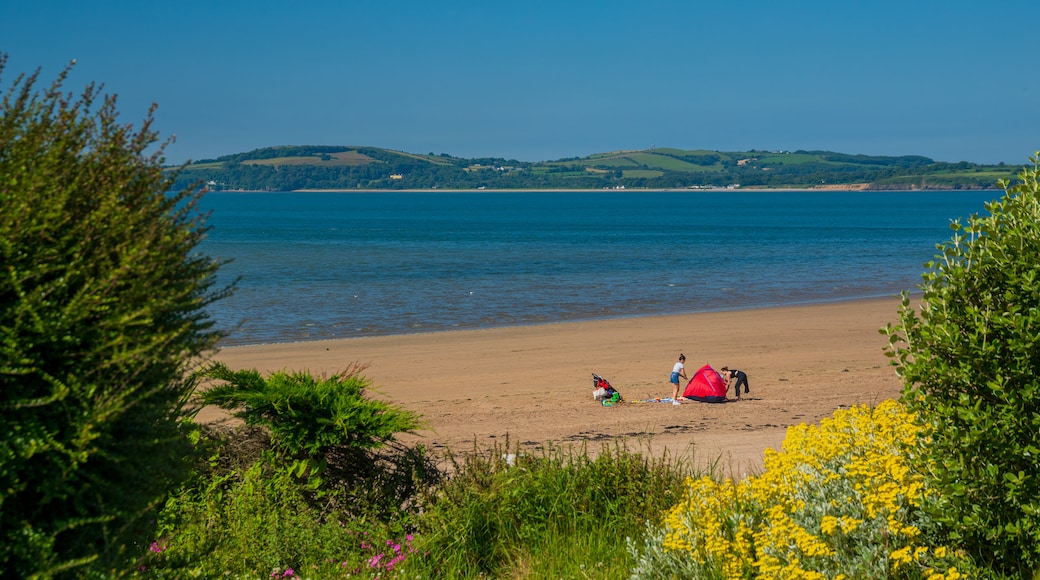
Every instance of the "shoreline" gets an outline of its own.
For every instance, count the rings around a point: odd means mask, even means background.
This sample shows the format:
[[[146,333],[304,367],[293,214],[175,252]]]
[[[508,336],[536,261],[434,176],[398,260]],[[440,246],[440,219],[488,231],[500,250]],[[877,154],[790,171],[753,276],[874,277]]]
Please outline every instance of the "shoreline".
[[[599,444],[617,444],[706,466],[714,464],[722,473],[739,478],[761,469],[764,449],[778,449],[789,425],[818,422],[840,408],[898,397],[902,386],[883,351],[887,340],[878,329],[898,320],[899,297],[893,297],[738,310],[548,323],[538,325],[224,347],[211,357],[236,369],[253,368],[264,374],[280,370],[330,374],[360,362],[373,386],[369,393],[421,414],[425,428],[398,438],[405,444],[422,444],[434,454],[509,446],[509,451],[534,453],[547,446],[585,445],[593,453]],[[742,401],[715,404],[690,402],[678,406],[645,401],[671,395],[666,376],[680,351],[687,356],[687,376],[704,364],[743,369],[749,376],[750,392]],[[607,379],[628,402],[614,407],[603,407],[591,399],[593,372]],[[204,408],[197,420],[218,423],[229,418],[220,409]]]
[[[385,337],[425,335],[499,329],[536,327],[563,324],[572,324],[604,321],[623,320],[633,318],[651,318],[665,316],[675,316],[765,310],[780,308],[810,306],[840,303],[851,303],[877,300],[898,299],[899,295],[887,293],[883,295],[796,301],[777,304],[723,307],[719,308],[667,313],[644,313],[586,318],[578,318],[550,321],[510,324],[505,324],[498,326],[477,326],[457,328],[447,328],[409,332],[404,332],[355,336],[342,336],[293,340],[276,340],[268,342],[244,342],[217,346],[218,350],[255,346],[274,346],[326,341],[361,340]],[[912,298],[918,297],[920,293],[919,289],[909,293]]]

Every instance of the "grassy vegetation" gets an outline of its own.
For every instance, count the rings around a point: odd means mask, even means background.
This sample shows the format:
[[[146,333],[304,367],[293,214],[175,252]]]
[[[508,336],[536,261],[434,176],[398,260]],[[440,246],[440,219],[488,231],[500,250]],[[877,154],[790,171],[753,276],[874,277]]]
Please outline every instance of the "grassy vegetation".
[[[630,178],[651,178],[663,175],[663,171],[640,169],[627,169],[623,171],[623,177]]]
[[[448,158],[441,156],[431,154],[427,155],[418,154],[414,154],[398,151],[394,152],[405,157],[428,162],[435,165],[448,166],[452,164],[452,158]]]
[[[291,156],[266,159],[245,160],[244,164],[279,166],[284,165],[309,165],[332,166],[360,166],[379,162],[368,156],[355,151],[347,151],[314,156]]]
[[[705,171],[709,169],[688,162],[655,152],[634,154],[629,157],[639,165],[651,168],[670,171],[691,172]]]
[[[410,490],[378,502],[358,501],[380,483],[372,478],[346,485],[329,481],[315,489],[301,473],[272,453],[262,431],[242,429],[228,433],[211,432],[199,445],[214,455],[200,466],[198,479],[172,496],[159,515],[156,536],[142,542],[141,556],[135,564],[137,577],[213,577],[408,578],[624,578],[634,562],[625,545],[650,525],[658,525],[665,510],[676,502],[688,472],[683,458],[651,459],[618,443],[593,452],[585,447],[553,447],[524,455],[506,446],[474,450],[451,459],[441,477],[427,478]],[[394,448],[365,458],[382,469],[417,475],[429,460],[421,449]]]
[[[785,153],[783,154],[766,154],[754,157],[759,164],[766,165],[794,165],[813,162],[820,162],[820,156],[809,154],[797,154]]]
[[[653,460],[620,444],[603,446],[593,458],[586,447],[545,449],[535,454],[506,453],[508,446],[484,451],[476,449],[451,463],[452,476],[433,494],[419,523],[420,539],[417,545],[426,553],[407,566],[410,572],[417,571],[421,577],[475,578],[480,577],[590,577],[609,578],[624,577],[632,564],[625,548],[626,539],[638,537],[647,524],[659,521],[664,509],[675,502],[684,477],[689,475],[681,458]]]

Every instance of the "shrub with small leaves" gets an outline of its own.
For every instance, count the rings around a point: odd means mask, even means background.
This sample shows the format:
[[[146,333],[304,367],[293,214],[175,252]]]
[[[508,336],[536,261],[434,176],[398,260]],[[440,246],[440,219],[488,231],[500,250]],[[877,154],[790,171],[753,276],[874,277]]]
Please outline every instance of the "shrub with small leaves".
[[[121,566],[136,541],[147,537],[147,513],[190,468],[185,401],[194,388],[188,363],[213,347],[221,335],[213,330],[204,308],[225,293],[212,287],[218,264],[196,251],[207,230],[191,192],[167,193],[172,179],[163,172],[162,147],[146,155],[156,140],[150,112],[139,130],[118,121],[115,97],[100,98],[99,89],[90,84],[77,99],[62,92],[67,68],[47,90],[36,91],[37,74],[17,77],[0,102],[0,568],[13,577],[83,574],[88,567],[106,573]],[[7,59],[0,53],[0,73]]]
[[[926,426],[920,437],[928,450],[928,481],[939,493],[931,510],[946,529],[952,541],[963,544],[980,562],[988,563],[996,573],[1030,578],[1040,572],[1040,183],[1040,151],[1012,187],[1004,182],[1005,196],[984,205],[989,215],[972,214],[965,223],[954,221],[952,238],[937,247],[941,252],[927,267],[920,289],[924,292],[917,307],[905,293],[900,311],[900,325],[883,329],[890,337],[889,352],[905,382],[904,402],[919,414]]]

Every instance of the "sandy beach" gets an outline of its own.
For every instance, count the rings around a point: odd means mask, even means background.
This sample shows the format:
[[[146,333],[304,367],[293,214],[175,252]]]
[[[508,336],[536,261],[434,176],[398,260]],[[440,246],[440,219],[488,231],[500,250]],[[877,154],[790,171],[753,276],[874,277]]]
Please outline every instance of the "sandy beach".
[[[223,348],[214,357],[234,369],[307,370],[317,375],[334,373],[354,362],[368,365],[364,374],[373,381],[377,395],[422,415],[426,428],[401,440],[422,443],[433,451],[465,451],[497,444],[532,451],[547,444],[578,445],[587,441],[591,450],[622,439],[629,448],[681,457],[702,465],[715,461],[724,474],[739,478],[760,470],[765,448],[779,449],[788,425],[818,422],[840,408],[898,397],[902,384],[882,351],[886,339],[877,329],[897,319],[898,297],[802,306],[552,324],[534,326]],[[681,405],[639,401],[671,395],[667,377],[679,353],[686,354],[687,375],[704,364],[741,369],[749,375],[750,393],[740,401],[712,404],[691,401]],[[605,377],[629,402],[606,408],[592,400],[592,373]],[[227,420],[220,409],[206,408],[198,415],[201,421]]]

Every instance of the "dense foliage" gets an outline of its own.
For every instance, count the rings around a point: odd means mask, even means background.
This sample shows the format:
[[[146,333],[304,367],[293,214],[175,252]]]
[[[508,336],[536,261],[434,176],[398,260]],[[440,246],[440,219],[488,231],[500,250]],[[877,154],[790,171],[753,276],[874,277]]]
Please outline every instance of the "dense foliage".
[[[932,461],[927,478],[938,494],[931,508],[936,518],[946,526],[950,537],[1001,573],[1029,577],[1040,571],[1040,259],[1040,152],[1019,176],[1019,184],[1007,188],[1003,197],[985,205],[989,215],[975,215],[952,224],[954,233],[923,276],[921,304],[916,308],[904,295],[898,327],[886,329],[905,384],[904,401],[921,415],[927,426],[921,437]]]
[[[167,195],[171,182],[162,169],[162,147],[149,156],[145,152],[156,143],[150,111],[139,131],[117,121],[114,96],[100,100],[99,89],[89,84],[78,99],[61,92],[68,68],[47,89],[36,91],[37,74],[19,76],[4,94],[0,116],[0,477],[0,567],[13,577],[110,570],[147,535],[145,515],[186,472],[185,401],[195,384],[186,374],[186,361],[212,347],[220,336],[212,330],[203,308],[224,293],[212,288],[217,263],[195,252],[206,231],[189,192]],[[0,74],[7,59],[0,54]]]
[[[419,155],[369,147],[315,146],[270,147],[190,164],[177,183],[180,187],[202,179],[213,190],[384,189],[576,189],[650,188],[661,189],[708,187],[807,187],[842,184],[869,184],[874,189],[949,188],[990,189],[998,179],[1012,176],[1013,170],[1002,165],[984,166],[965,162],[946,163],[919,156],[900,157],[853,155],[821,151],[772,152],[758,151],[736,152],[691,151],[664,149],[618,152],[544,162],[526,162],[496,158],[464,159],[442,154]]]

